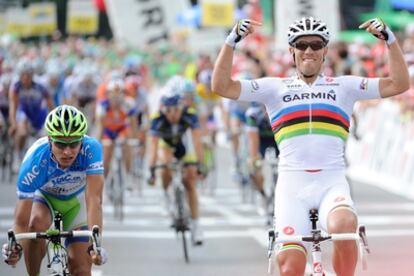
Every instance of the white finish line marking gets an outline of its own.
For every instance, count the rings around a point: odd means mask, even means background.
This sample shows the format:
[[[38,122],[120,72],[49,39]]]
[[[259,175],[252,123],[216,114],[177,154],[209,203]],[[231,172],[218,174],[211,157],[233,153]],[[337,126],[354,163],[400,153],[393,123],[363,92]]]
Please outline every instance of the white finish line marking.
[[[255,239],[258,243],[264,247],[267,247],[267,231],[263,229],[257,228],[252,228],[245,230],[222,230],[216,231],[212,230],[204,231],[204,237],[207,239],[230,238],[251,238]],[[105,231],[104,229],[103,236],[104,238],[125,239],[175,239],[176,235],[174,231],[117,231],[111,230]],[[371,230],[367,229],[367,235],[368,239],[373,238],[380,238],[387,237],[391,238],[399,236],[414,236],[414,229],[398,229]]]

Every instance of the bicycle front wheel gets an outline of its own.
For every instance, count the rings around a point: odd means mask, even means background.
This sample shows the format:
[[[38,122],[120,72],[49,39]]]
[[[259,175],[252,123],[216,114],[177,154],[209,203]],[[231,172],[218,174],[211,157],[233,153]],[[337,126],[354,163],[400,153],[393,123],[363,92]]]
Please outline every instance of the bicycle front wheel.
[[[185,232],[187,231],[181,231],[182,237],[183,249],[185,261],[187,263],[189,263],[189,257],[188,246],[186,237]]]

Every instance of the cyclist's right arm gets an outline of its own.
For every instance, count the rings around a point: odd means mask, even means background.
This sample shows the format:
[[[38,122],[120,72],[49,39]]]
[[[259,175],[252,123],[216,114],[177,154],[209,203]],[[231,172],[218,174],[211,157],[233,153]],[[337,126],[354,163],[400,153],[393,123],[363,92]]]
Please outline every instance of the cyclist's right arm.
[[[19,233],[28,232],[28,226],[30,218],[31,211],[32,205],[32,199],[24,199],[22,200],[18,200],[16,204],[15,215],[15,220],[13,229],[15,233]],[[9,248],[9,244],[7,243],[2,245],[2,253],[6,263],[12,266],[16,265],[20,259],[22,253],[20,247]],[[24,245],[27,243],[27,240],[23,240],[18,242],[24,249],[28,247]],[[28,256],[27,252],[24,256]]]
[[[32,204],[32,199],[21,199],[16,202],[16,205],[14,217],[14,225],[13,230],[14,228],[15,233],[27,232],[28,230],[29,221],[31,212]]]
[[[229,98],[235,100],[239,98],[241,90],[241,85],[239,81],[235,81],[231,79],[231,72],[233,61],[233,48],[224,43],[220,52],[214,67],[212,79],[212,90],[222,97]]]
[[[239,81],[235,81],[231,79],[231,72],[233,61],[233,52],[236,45],[241,40],[248,35],[254,32],[254,26],[261,26],[261,23],[250,19],[244,19],[238,21],[238,22],[226,39],[225,43],[220,52],[217,60],[214,67],[212,81],[212,90],[216,92],[220,96],[236,100],[239,98],[241,90],[241,85]]]
[[[155,112],[157,113],[152,114],[151,119],[149,133],[149,164],[148,164],[150,168],[156,165],[158,149],[159,140],[162,136],[162,132],[163,132],[161,124],[162,120],[162,119],[159,112]]]
[[[9,92],[9,105],[10,109],[9,110],[9,116],[10,130],[13,131],[16,126],[16,112],[19,100],[18,101],[18,96],[16,92],[15,94],[15,89],[16,88],[12,87]]]
[[[27,176],[29,172],[28,167],[33,171],[32,167],[30,162],[24,162],[21,166],[17,183],[18,183],[17,188],[18,199],[16,203],[15,211],[14,216],[14,222],[13,229],[15,233],[21,233],[29,231],[29,227],[32,205],[32,201],[34,190],[34,184],[37,180],[36,178],[29,180]],[[17,248],[8,248],[8,245],[6,245],[7,251],[12,250],[11,253],[4,256],[6,261],[9,265],[15,265],[19,261],[21,252],[13,251]],[[19,242],[22,246],[24,250],[28,248],[25,246],[28,241],[22,240],[24,241]],[[26,252],[25,256],[29,256],[28,252]],[[3,250],[5,250],[5,245],[3,245]]]

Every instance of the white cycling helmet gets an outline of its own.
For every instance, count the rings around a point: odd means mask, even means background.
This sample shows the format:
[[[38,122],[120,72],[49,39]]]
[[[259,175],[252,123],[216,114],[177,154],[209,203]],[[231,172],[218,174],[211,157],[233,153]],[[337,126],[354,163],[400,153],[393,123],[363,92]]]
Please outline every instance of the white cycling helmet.
[[[312,17],[304,17],[300,20],[295,22],[289,26],[288,35],[288,42],[291,46],[298,38],[302,36],[315,35],[321,37],[327,44],[329,41],[330,35],[328,30],[326,24],[320,20],[316,20]]]

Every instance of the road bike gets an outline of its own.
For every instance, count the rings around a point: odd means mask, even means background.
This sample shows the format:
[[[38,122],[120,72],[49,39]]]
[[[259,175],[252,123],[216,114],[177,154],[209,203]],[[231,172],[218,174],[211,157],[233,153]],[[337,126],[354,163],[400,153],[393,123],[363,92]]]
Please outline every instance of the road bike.
[[[271,174],[271,181],[269,186],[268,199],[268,205],[266,209],[267,219],[267,224],[270,225],[274,225],[274,220],[275,220],[274,216],[275,196],[275,191],[277,183],[278,177],[278,167],[279,161],[277,155],[276,157],[276,152],[275,148],[270,147],[266,149],[265,156],[265,162],[270,166]]]
[[[126,173],[123,164],[123,157],[122,150],[125,140],[121,139],[116,139],[114,144],[113,155],[111,162],[110,168],[111,168],[106,180],[107,180],[106,190],[108,197],[112,204],[114,209],[113,213],[115,219],[123,220],[124,216],[124,193],[126,177]],[[111,140],[106,140],[102,143],[107,144],[111,144],[114,142]]]
[[[54,276],[70,276],[68,262],[68,255],[67,250],[62,243],[62,238],[81,237],[89,237],[92,241],[92,250],[98,255],[100,255],[99,248],[101,248],[101,243],[99,226],[93,226],[92,231],[88,230],[83,230],[63,231],[63,223],[61,213],[56,213],[55,216],[52,228],[44,232],[34,232],[20,233],[16,234],[13,230],[8,230],[8,248],[21,248],[21,246],[18,242],[19,240],[40,239],[45,239],[47,242],[47,275]]]
[[[367,256],[370,252],[367,239],[365,226],[362,225],[358,227],[358,233],[344,233],[324,235],[321,230],[317,228],[318,214],[317,209],[311,209],[309,212],[309,216],[312,226],[311,234],[307,236],[296,235],[280,237],[279,238],[277,233],[271,228],[268,233],[269,242],[268,247],[268,260],[269,258],[268,273],[272,276],[274,272],[275,256],[275,244],[290,243],[308,242],[312,244],[312,251],[311,255],[312,263],[312,272],[311,276],[325,276],[322,260],[322,256],[321,243],[325,241],[349,241],[353,240],[358,242],[359,250],[359,257],[361,261],[362,267],[365,271],[367,268]]]
[[[136,189],[137,187],[137,192],[140,197],[143,195],[143,186],[145,180],[144,173],[144,158],[140,153],[144,146],[138,139],[128,139],[128,144],[132,149],[133,156],[132,157],[133,162],[132,165],[132,174],[134,177],[134,183],[129,183],[130,185],[130,190],[133,191],[135,187]]]
[[[256,203],[254,183],[252,183],[249,166],[248,161],[250,157],[247,146],[248,144],[246,132],[242,130],[239,134],[239,149],[237,155],[236,167],[237,179],[239,186],[241,190],[242,202],[245,203]]]
[[[176,237],[181,236],[183,250],[185,262],[189,264],[189,256],[187,238],[186,239],[187,234],[186,233],[190,231],[190,216],[188,208],[186,202],[186,193],[183,185],[182,178],[182,172],[185,167],[199,164],[196,162],[185,162],[177,160],[169,164],[165,164],[157,165],[153,168],[158,169],[167,168],[171,170],[172,174],[172,181],[171,186],[173,199],[171,201],[173,205],[171,214],[173,219],[172,226],[178,236]]]
[[[203,142],[204,156],[204,164],[207,169],[208,175],[203,181],[203,187],[205,191],[207,191],[210,196],[214,196],[215,193],[217,188],[217,180],[218,182],[217,173],[216,160],[215,145],[210,142]]]

